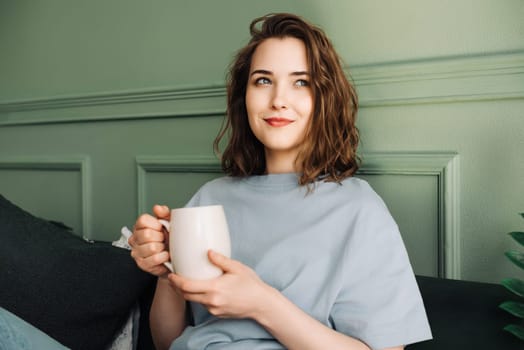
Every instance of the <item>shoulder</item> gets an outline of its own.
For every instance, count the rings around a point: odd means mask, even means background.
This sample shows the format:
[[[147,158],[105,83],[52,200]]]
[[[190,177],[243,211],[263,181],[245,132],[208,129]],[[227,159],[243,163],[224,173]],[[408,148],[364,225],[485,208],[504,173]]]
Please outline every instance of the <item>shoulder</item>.
[[[208,181],[200,188],[208,189],[206,188],[213,188],[231,184],[231,183],[235,182],[235,178],[234,178],[230,176],[221,176]]]
[[[360,222],[364,222],[373,225],[387,224],[396,227],[396,223],[392,217],[388,207],[382,198],[372,187],[368,182],[360,178],[354,177],[345,179],[341,183],[341,191],[348,204],[350,205]]]
[[[348,199],[352,201],[358,201],[360,205],[365,206],[367,205],[372,206],[383,206],[384,204],[383,200],[371,186],[368,182],[363,179],[356,177],[345,178],[340,184],[341,186],[341,190]]]
[[[222,191],[230,187],[234,181],[234,178],[233,178],[229,176],[223,176],[208,181],[201,186],[196,193],[198,195],[204,195],[212,193],[216,193],[218,191]]]
[[[191,206],[210,205],[219,203],[230,196],[233,188],[236,188],[236,184],[240,182],[238,178],[227,176],[223,176],[210,180],[203,184],[193,196],[186,206]]]
[[[357,177],[349,177],[339,182],[323,181],[316,182],[314,188],[312,188],[312,193],[315,200],[321,200],[339,206],[363,207],[370,206],[382,206],[383,202],[381,198],[373,189],[367,181]]]
[[[213,193],[217,192],[230,191],[231,187],[236,187],[243,181],[239,180],[242,178],[227,176],[221,176],[223,177],[218,177],[209,181],[205,183],[200,187],[199,192],[208,193]]]
[[[343,187],[347,189],[347,190],[354,191],[357,193],[367,194],[368,193],[373,192],[373,190],[367,181],[361,178],[360,178],[353,176],[351,177],[346,178],[340,183]]]

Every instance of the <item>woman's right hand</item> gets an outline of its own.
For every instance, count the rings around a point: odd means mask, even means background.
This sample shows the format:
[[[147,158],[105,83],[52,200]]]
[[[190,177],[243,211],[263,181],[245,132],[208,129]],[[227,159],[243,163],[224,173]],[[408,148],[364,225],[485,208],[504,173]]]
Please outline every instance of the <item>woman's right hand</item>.
[[[132,236],[127,240],[132,249],[131,254],[138,267],[144,271],[156,276],[166,276],[170,271],[162,264],[170,260],[168,249],[168,235],[163,226],[158,219],[170,220],[170,209],[166,206],[154,205],[153,212],[156,217],[146,214],[141,215],[137,220],[134,226]]]

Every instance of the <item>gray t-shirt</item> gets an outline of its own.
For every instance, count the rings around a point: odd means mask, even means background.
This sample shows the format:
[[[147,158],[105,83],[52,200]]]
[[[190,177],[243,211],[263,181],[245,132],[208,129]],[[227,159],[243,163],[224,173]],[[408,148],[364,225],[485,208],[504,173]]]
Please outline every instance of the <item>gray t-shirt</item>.
[[[364,342],[373,349],[404,345],[432,338],[431,332],[419,290],[397,226],[384,203],[365,181],[352,177],[340,183],[318,181],[310,188],[299,186],[296,174],[273,174],[245,178],[224,177],[208,182],[196,193],[186,206],[222,204],[225,210],[232,242],[232,257],[254,269],[261,279],[278,290],[300,308],[325,325]],[[171,350],[201,349],[284,349],[262,326],[249,319],[220,319],[213,316],[201,305],[192,303],[195,326],[190,326],[171,344]]]

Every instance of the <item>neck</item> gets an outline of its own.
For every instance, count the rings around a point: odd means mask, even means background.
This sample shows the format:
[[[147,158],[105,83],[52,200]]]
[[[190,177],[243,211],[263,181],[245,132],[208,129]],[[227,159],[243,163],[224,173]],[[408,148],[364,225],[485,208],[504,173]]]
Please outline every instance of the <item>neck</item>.
[[[266,174],[292,173],[297,172],[298,168],[297,170],[295,163],[296,158],[296,154],[282,153],[272,152],[266,151]]]

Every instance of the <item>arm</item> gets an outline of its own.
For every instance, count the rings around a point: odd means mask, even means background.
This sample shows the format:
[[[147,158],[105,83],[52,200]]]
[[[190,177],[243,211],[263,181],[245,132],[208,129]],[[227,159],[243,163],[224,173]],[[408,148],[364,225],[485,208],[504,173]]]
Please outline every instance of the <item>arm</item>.
[[[237,261],[232,260],[217,253],[210,252],[209,259],[216,265],[224,270],[224,275],[209,281],[192,281],[173,274],[169,276],[170,281],[181,290],[185,299],[203,304],[207,307],[210,313],[216,316],[226,318],[252,318],[260,324],[288,349],[299,349],[303,350],[324,348],[335,349],[361,349],[369,350],[368,346],[357,339],[338,332],[324,325],[304,312],[275,289],[260,280],[254,271]],[[402,346],[392,349],[403,349]]]
[[[259,323],[288,349],[316,349],[327,348],[335,350],[338,349],[370,350],[368,346],[359,340],[336,331],[324,325],[304,312],[283,295],[271,287],[267,292],[267,297],[261,300],[265,301],[265,306],[253,318]],[[389,349],[393,350],[403,350],[403,346],[392,348]]]
[[[150,327],[153,339],[156,349],[168,349],[175,338],[181,334],[187,325],[185,317],[186,303],[182,296],[170,285],[168,279],[160,277],[158,279],[155,293],[150,313]]]
[[[181,334],[187,325],[185,317],[186,303],[180,293],[171,285],[166,277],[169,270],[162,264],[170,259],[167,251],[166,238],[163,231],[163,228],[158,219],[152,216],[145,214],[138,218],[134,228],[133,234],[128,241],[132,248],[131,255],[140,269],[153,275],[158,276],[157,284],[150,313],[150,326],[153,339],[156,349],[168,349],[172,341]],[[169,219],[170,210],[164,206],[156,206],[152,209],[158,218]]]

